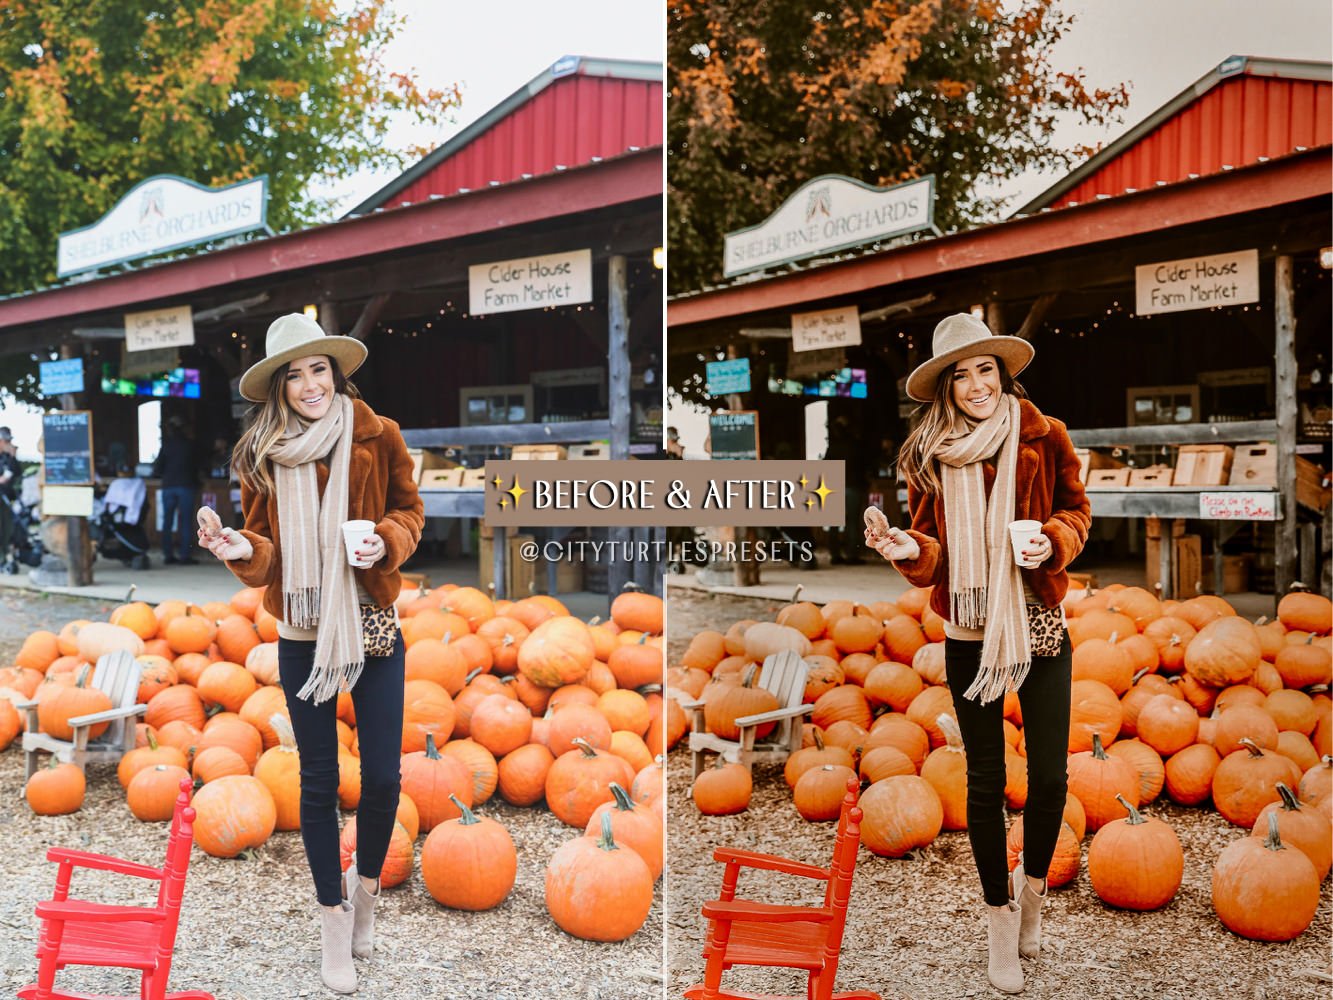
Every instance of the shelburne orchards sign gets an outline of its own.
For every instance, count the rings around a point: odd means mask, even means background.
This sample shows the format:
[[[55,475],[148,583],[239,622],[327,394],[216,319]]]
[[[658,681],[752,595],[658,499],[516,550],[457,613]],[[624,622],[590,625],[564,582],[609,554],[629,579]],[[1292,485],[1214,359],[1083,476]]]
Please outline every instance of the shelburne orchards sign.
[[[268,191],[266,175],[223,188],[211,189],[173,175],[157,175],[137,184],[95,224],[58,235],[58,275],[62,277],[246,232],[265,228]]]
[[[888,188],[877,188],[841,175],[822,175],[800,186],[763,224],[726,234],[724,242],[724,275],[729,277],[933,227],[935,180],[933,175]]]

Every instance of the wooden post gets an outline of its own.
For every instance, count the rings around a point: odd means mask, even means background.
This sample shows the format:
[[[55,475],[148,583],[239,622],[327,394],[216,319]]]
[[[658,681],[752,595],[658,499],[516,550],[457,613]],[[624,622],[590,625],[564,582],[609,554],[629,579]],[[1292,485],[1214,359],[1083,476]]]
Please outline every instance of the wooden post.
[[[985,303],[985,321],[987,326],[994,335],[1001,336],[1006,335],[1003,305],[1000,301],[990,300]]]
[[[1281,517],[1275,527],[1275,594],[1278,599],[1286,593],[1296,578],[1297,567],[1298,513],[1296,491],[1297,382],[1292,257],[1280,254],[1275,260],[1275,388],[1277,426],[1277,483],[1281,501]]]
[[[88,519],[81,517],[67,517],[67,563],[68,585],[72,587],[83,587],[93,584],[92,560],[87,551],[89,542]],[[60,355],[62,359],[83,358],[82,345],[66,343],[60,345]],[[60,396],[61,409],[65,411],[78,409],[75,393],[65,393]]]
[[[750,527],[730,528],[731,539],[737,544],[737,557],[733,564],[733,578],[736,586],[758,586],[761,582],[760,564],[754,560],[747,560],[741,557],[742,546],[755,540],[756,531]],[[734,412],[743,409],[743,402],[739,393],[727,394],[728,409]],[[734,344],[727,344],[727,359],[734,359],[738,357],[738,352]]]
[[[631,376],[628,339],[627,274],[626,258],[620,254],[609,257],[607,274],[609,417],[611,428],[610,456],[611,460],[628,460],[631,417],[630,390]],[[612,601],[632,578],[632,568],[625,554],[633,535],[630,528],[618,527],[608,529],[608,537],[616,551],[608,563],[608,597]]]

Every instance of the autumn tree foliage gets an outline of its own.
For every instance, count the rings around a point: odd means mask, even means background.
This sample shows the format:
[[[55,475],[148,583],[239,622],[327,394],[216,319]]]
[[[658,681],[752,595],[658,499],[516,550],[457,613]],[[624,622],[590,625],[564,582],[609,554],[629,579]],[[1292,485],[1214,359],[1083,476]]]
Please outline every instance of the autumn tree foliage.
[[[1052,132],[1059,114],[1095,124],[1113,120],[1128,101],[1124,84],[1092,90],[1082,74],[1057,71],[1050,54],[1073,20],[1055,0],[832,0],[814,4],[798,0],[670,0],[668,11],[668,216],[670,287],[677,292],[721,281],[723,234],[763,221],[801,182],[834,172],[883,187],[934,173],[937,179],[936,224],[945,231],[996,218],[1000,205],[981,190],[985,183],[1011,177],[1031,167],[1068,166],[1088,150],[1053,147]]]
[[[93,223],[137,182],[159,173],[174,174],[216,187],[267,174],[270,194],[268,225],[278,231],[320,220],[329,210],[309,189],[312,179],[343,177],[363,167],[401,165],[415,150],[393,150],[383,140],[392,115],[405,115],[419,122],[442,123],[459,103],[459,90],[422,90],[412,76],[391,71],[381,59],[385,46],[403,26],[386,0],[3,0],[0,4],[0,247],[0,295],[49,284],[55,277],[57,234]]]

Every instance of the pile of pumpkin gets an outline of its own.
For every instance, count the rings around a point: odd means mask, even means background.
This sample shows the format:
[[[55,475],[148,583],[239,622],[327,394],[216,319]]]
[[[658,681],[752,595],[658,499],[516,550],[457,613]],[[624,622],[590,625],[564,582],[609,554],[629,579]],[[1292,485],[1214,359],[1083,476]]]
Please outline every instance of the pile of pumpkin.
[[[1280,600],[1277,620],[1250,623],[1217,596],[1163,602],[1141,588],[1113,585],[1094,593],[1075,587],[1064,602],[1073,646],[1068,800],[1048,880],[1054,888],[1071,882],[1079,872],[1084,834],[1095,834],[1088,848],[1088,876],[1099,898],[1112,906],[1149,911],[1168,904],[1181,884],[1184,853],[1169,824],[1140,812],[1161,794],[1184,806],[1213,806],[1224,819],[1252,833],[1227,847],[1214,865],[1213,904],[1222,922],[1235,933],[1259,940],[1290,940],[1310,924],[1333,859],[1333,707],[1327,691],[1333,674],[1330,633],[1333,603],[1318,594],[1291,593]],[[895,858],[931,843],[941,831],[966,829],[966,760],[945,675],[943,620],[929,607],[930,589],[916,588],[893,603],[793,602],[780,609],[774,622],[741,621],[722,632],[699,632],[668,675],[669,692],[704,702],[705,727],[726,739],[736,739],[735,719],[779,708],[773,695],[756,686],[756,667],[768,654],[793,649],[809,667],[804,700],[814,706],[801,749],[789,757],[783,771],[797,810],[809,821],[836,819],[849,775],[864,782],[862,842],[873,853]],[[707,815],[746,810],[753,787],[748,769],[719,760],[695,779],[693,801]],[[1011,692],[1004,701],[1008,806],[1021,810],[1028,794],[1020,700]],[[1021,816],[1008,833],[1010,868],[1016,865],[1023,840]]]
[[[421,873],[428,892],[444,906],[477,911],[500,905],[514,885],[517,861],[513,840],[500,822],[475,814],[494,794],[517,807],[545,804],[558,819],[586,833],[556,850],[546,869],[546,905],[556,923],[571,934],[594,940],[624,940],[644,924],[663,865],[663,753],[686,729],[678,704],[663,702],[662,600],[630,590],[615,597],[609,622],[584,623],[555,598],[537,595],[513,602],[495,601],[476,588],[447,585],[424,593],[405,589],[398,602],[406,647],[401,800],[381,880],[387,888],[404,883],[414,870],[414,843],[422,832]],[[121,759],[117,772],[131,813],[145,822],[170,819],[182,776],[194,779],[195,840],[210,856],[234,857],[263,844],[275,830],[299,830],[300,767],[283,689],[278,684],[277,621],[262,605],[263,589],[246,588],[226,603],[128,603],[115,608],[108,622],[77,621],[28,635],[12,666],[0,669],[0,750],[12,743],[24,724],[12,703],[34,698],[42,731],[70,740],[69,719],[112,707],[107,696],[88,684],[93,666],[104,653],[127,649],[143,666],[137,700],[147,706],[135,749]],[[82,806],[86,781],[80,768],[54,761],[27,782],[27,799],[36,814],[66,814]],[[360,797],[358,738],[352,696],[342,692],[337,702],[341,807],[355,811]],[[343,867],[349,866],[357,839],[354,816],[341,831]],[[614,906],[587,905],[600,898],[616,901]]]

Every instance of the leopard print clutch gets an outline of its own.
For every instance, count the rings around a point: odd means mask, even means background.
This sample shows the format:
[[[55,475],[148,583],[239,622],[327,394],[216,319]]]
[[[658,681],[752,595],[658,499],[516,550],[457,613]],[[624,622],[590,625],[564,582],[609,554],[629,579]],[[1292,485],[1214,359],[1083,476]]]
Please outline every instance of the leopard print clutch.
[[[392,605],[382,608],[373,603],[363,603],[360,607],[364,654],[368,657],[383,657],[391,655],[395,648],[399,633],[399,624],[396,607]]]
[[[1031,655],[1047,657],[1058,655],[1062,647],[1066,630],[1065,614],[1061,605],[1051,608],[1038,603],[1029,603],[1026,607]]]

